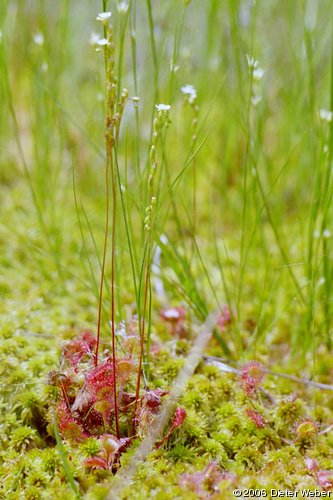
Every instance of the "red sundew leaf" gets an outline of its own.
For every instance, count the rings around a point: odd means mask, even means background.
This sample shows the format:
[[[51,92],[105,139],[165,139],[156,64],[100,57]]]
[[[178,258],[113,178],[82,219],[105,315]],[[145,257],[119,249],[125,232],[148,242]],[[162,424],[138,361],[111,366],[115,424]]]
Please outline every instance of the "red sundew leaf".
[[[62,436],[72,441],[81,441],[86,435],[82,426],[78,423],[76,419],[71,413],[67,406],[65,401],[61,400],[57,405],[56,410],[58,421],[59,430]]]
[[[160,314],[163,319],[167,322],[172,323],[178,323],[184,321],[186,317],[186,310],[185,308],[181,306],[176,306],[178,307],[167,308],[160,311]]]
[[[131,442],[133,438],[119,438],[119,439],[115,436],[111,434],[104,434],[99,437],[102,444],[103,449],[108,453],[106,454],[112,454],[121,452],[125,450]]]
[[[86,379],[87,389],[93,392],[96,396],[98,392],[106,387],[113,388],[114,384],[113,363],[108,361],[103,364],[95,367],[87,374]]]
[[[84,463],[85,466],[90,468],[106,470],[109,468],[107,461],[101,457],[97,457],[95,456],[96,457],[91,457],[85,460]]]
[[[302,420],[295,422],[292,428],[292,430],[296,435],[298,440],[314,437],[319,431],[320,427],[318,422],[316,422],[309,418],[303,418]]]
[[[64,342],[62,348],[62,359],[68,361],[72,366],[76,367],[80,362],[85,355],[93,356],[93,351],[96,345],[96,338],[90,331],[86,331],[82,333],[80,337],[72,340],[73,341]]]
[[[163,439],[155,446],[159,449],[165,441],[169,438],[176,428],[180,427],[183,423],[185,419],[187,414],[185,409],[181,407],[177,407],[176,409],[174,418],[171,425],[170,429]]]
[[[153,413],[155,413],[159,410],[163,396],[167,394],[167,391],[166,391],[159,389],[155,389],[150,391],[146,391],[144,398],[144,400],[145,406],[149,408]]]
[[[119,410],[123,412],[127,412],[129,407],[134,403],[135,399],[135,394],[124,392],[121,395],[120,403],[120,407]]]
[[[130,438],[121,438],[119,439],[115,436],[111,434],[102,434],[99,438],[101,443],[102,449],[99,456],[94,456],[89,458],[84,462],[85,466],[92,468],[97,469],[111,470],[115,463],[118,459],[120,455],[129,445],[133,440]]]
[[[96,401],[96,398],[92,391],[90,391],[84,386],[78,393],[73,404],[71,408],[74,413],[76,411],[83,412],[91,407],[90,406]]]
[[[177,407],[174,418],[172,423],[171,428],[174,429],[181,426],[183,423],[185,419],[187,414],[185,409],[181,407]]]
[[[255,394],[258,390],[264,378],[265,374],[265,370],[264,366],[260,363],[255,361],[251,361],[243,365],[240,375],[240,381],[241,385],[247,396],[250,396],[251,394]]]
[[[73,381],[65,374],[59,372],[55,370],[53,370],[48,373],[46,382],[49,385],[62,388],[64,391],[73,385]]]
[[[168,324],[171,331],[173,335],[180,337],[186,337],[187,333],[186,322],[186,309],[181,306],[176,307],[167,308],[160,311],[160,315],[163,320]]]
[[[111,411],[113,407],[111,402],[106,400],[99,400],[101,401],[97,401],[94,405],[94,409],[102,415],[103,421],[106,424],[111,413]]]
[[[97,343],[97,339],[95,335],[91,331],[87,330],[82,333],[82,341],[86,343],[92,352],[95,348]]]
[[[137,372],[137,368],[136,364],[133,359],[129,358],[123,358],[118,361],[116,366],[117,370],[117,382],[119,379],[120,383],[125,384],[129,379],[131,375]]]

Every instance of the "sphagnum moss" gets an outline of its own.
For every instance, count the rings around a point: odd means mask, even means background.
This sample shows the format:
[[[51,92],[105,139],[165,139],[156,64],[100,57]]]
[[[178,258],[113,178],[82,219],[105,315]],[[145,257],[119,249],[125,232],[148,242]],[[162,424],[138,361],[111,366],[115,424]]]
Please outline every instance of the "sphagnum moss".
[[[332,92],[333,70],[329,71],[332,6],[329,1],[315,2],[206,2],[146,2],[147,11],[137,2],[119,2],[113,14],[114,29],[111,36],[107,0],[99,19],[106,30],[89,40],[106,56],[107,80],[118,97],[118,109],[109,110],[116,102],[107,96],[107,116],[116,128],[123,121],[114,157],[112,181],[121,203],[110,229],[116,228],[112,287],[105,287],[105,298],[120,301],[111,315],[113,331],[120,319],[130,320],[138,312],[144,344],[146,331],[153,354],[142,347],[146,404],[154,404],[164,397],[153,388],[168,390],[185,362],[194,339],[189,327],[217,307],[223,316],[228,309],[230,321],[219,321],[208,354],[231,359],[244,378],[201,363],[179,401],[188,417],[138,469],[134,483],[123,485],[122,498],[165,498],[232,497],[232,488],[332,489],[332,395],[324,388],[313,388],[267,374],[263,380],[244,368],[248,360],[279,371],[331,384],[332,165]],[[8,499],[77,498],[76,489],[87,499],[106,498],[112,490],[110,470],[86,470],[86,460],[107,463],[105,443],[114,438],[92,436],[75,445],[62,438],[63,453],[69,465],[75,488],[71,490],[55,440],[51,409],[67,391],[44,383],[51,369],[65,385],[64,366],[59,366],[59,344],[73,340],[96,320],[94,282],[100,271],[98,251],[103,245],[102,178],[99,165],[103,160],[99,64],[94,57],[77,57],[91,46],[78,35],[86,32],[85,7],[77,14],[77,2],[16,4],[16,0],[0,2],[0,64],[3,77],[0,87],[1,211],[0,240],[1,386],[0,455],[1,495]],[[169,309],[166,299],[186,315],[182,324],[170,331],[157,311]],[[170,112],[172,123],[155,156],[156,114]],[[134,442],[113,464],[125,467],[132,459],[138,444]],[[151,247],[151,257],[159,246],[158,280],[154,280],[151,258],[145,251],[145,240]],[[78,198],[76,208],[71,191],[71,164],[74,157]],[[96,403],[106,423],[109,399],[105,396]],[[113,345],[122,359],[123,331],[120,327]],[[109,347],[104,334],[110,325],[102,323],[101,358]],[[120,92],[126,79],[134,107],[124,107],[128,92]],[[81,217],[83,244],[75,218],[75,210]],[[146,186],[152,168],[155,173],[153,190]],[[126,421],[121,414],[118,432],[126,433]],[[106,130],[109,149],[112,131]],[[129,409],[134,398],[127,392]],[[191,109],[186,113],[184,98]]]

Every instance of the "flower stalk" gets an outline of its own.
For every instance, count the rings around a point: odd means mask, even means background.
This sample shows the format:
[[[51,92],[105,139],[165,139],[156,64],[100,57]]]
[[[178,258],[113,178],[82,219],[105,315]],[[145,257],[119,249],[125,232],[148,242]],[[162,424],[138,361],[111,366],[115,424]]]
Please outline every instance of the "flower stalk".
[[[120,436],[117,397],[115,329],[115,256],[116,234],[117,198],[116,181],[116,171],[114,163],[114,149],[119,133],[122,115],[128,96],[128,91],[124,88],[119,96],[118,90],[117,79],[115,71],[115,54],[112,25],[110,24],[111,12],[104,12],[99,14],[96,19],[103,23],[104,33],[103,44],[105,67],[105,102],[106,106],[105,119],[105,146],[106,152],[105,175],[105,225],[101,275],[99,291],[98,317],[97,324],[97,341],[95,355],[95,366],[98,366],[98,356],[100,341],[103,295],[104,283],[108,245],[109,228],[110,220],[110,207],[111,209],[111,304],[110,316],[111,328],[111,342],[113,365],[113,392],[116,433],[118,440]]]

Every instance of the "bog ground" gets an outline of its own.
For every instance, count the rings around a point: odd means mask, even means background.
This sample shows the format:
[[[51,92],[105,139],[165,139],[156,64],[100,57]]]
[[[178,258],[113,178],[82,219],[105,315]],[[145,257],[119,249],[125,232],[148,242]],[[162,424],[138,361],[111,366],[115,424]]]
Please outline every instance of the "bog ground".
[[[331,1],[223,0],[34,1],[2,0],[0,7],[0,300],[1,376],[0,459],[1,497],[8,499],[121,499],[236,498],[274,497],[276,491],[297,492],[297,497],[330,494],[333,489],[332,251],[333,141],[333,6]]]

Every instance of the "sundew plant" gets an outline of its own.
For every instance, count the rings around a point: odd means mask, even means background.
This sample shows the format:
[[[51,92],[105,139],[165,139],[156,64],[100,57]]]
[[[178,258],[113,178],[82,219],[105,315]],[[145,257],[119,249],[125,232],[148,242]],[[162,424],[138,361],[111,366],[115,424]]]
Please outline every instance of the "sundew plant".
[[[173,0],[1,1],[0,6],[0,266],[1,317],[0,456],[1,499],[85,498],[89,499],[202,498],[231,499],[235,495],[271,497],[272,491],[302,492],[302,496],[329,495],[333,489],[332,301],[333,265],[333,3],[328,0]]]

